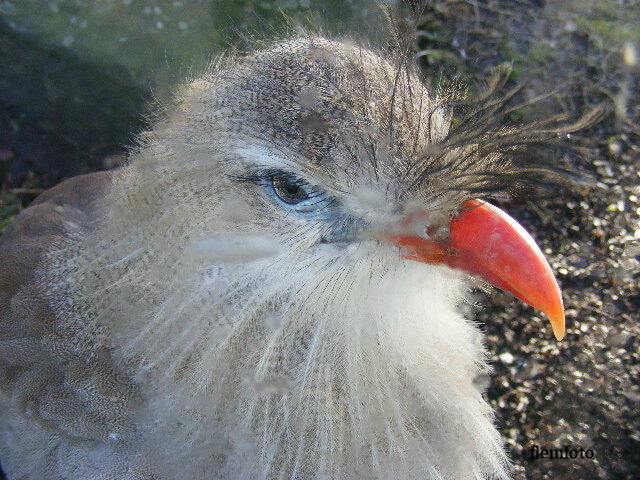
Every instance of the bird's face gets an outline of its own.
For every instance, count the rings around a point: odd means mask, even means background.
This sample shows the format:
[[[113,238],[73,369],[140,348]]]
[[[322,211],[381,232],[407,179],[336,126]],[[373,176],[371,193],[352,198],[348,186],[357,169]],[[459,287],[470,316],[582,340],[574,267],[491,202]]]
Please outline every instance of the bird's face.
[[[556,336],[563,336],[564,322],[561,297],[551,271],[532,239],[506,213],[471,198],[498,177],[516,171],[503,153],[480,151],[471,143],[457,139],[437,154],[428,152],[446,141],[451,121],[446,99],[429,93],[408,67],[395,66],[358,47],[316,39],[291,42],[189,85],[182,93],[180,107],[158,130],[164,134],[157,143],[152,165],[158,165],[158,158],[166,157],[174,177],[189,178],[187,195],[193,199],[192,191],[207,192],[193,220],[211,237],[195,247],[199,252],[208,245],[219,257],[227,238],[219,235],[235,233],[266,235],[274,240],[273,250],[285,246],[292,259],[320,257],[340,263],[363,243],[400,246],[405,258],[461,269],[509,291],[550,315]],[[188,229],[194,236],[198,230],[194,225]],[[257,255],[265,247],[259,243]]]
[[[223,65],[180,91],[177,108],[160,120],[113,189],[109,215],[100,231],[98,284],[105,313],[118,303],[118,321],[103,319],[114,330],[121,358],[137,365],[139,381],[154,400],[140,418],[156,426],[158,443],[183,441],[176,429],[189,432],[188,440],[171,452],[201,466],[212,453],[219,456],[216,472],[234,478],[262,473],[263,478],[313,478],[360,470],[354,477],[407,478],[467,478],[465,472],[503,472],[504,458],[487,406],[473,384],[473,377],[485,368],[479,332],[458,312],[467,295],[463,271],[482,277],[523,297],[531,296],[517,280],[523,270],[513,258],[523,255],[546,275],[530,239],[499,211],[469,200],[510,163],[496,152],[482,156],[472,145],[454,141],[438,155],[424,152],[447,137],[452,123],[445,100],[426,90],[409,68],[399,68],[363,49],[320,39],[291,40],[237,64]],[[457,457],[451,464],[436,464],[442,457]]]

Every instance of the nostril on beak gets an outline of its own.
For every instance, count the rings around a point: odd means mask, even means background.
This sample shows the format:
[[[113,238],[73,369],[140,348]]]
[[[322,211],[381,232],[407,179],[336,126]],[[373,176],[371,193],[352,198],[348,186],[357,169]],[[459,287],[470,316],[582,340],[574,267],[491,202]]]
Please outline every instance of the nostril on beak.
[[[425,230],[426,237],[431,240],[439,242],[442,242],[449,238],[450,231],[447,225],[428,225]]]

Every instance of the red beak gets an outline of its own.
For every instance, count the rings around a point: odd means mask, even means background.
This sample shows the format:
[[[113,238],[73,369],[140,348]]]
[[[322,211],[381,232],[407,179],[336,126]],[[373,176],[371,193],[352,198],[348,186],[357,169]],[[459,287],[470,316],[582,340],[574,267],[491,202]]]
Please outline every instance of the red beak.
[[[440,240],[432,240],[412,233],[392,232],[385,234],[385,240],[407,248],[404,258],[432,264],[444,264],[481,278],[497,287],[510,292],[525,303],[544,312],[549,317],[556,339],[561,340],[565,334],[565,322],[563,302],[560,290],[550,267],[536,243],[526,230],[510,216],[498,208],[480,200],[470,200],[465,203],[461,212],[451,219],[448,239]],[[403,227],[421,217],[426,217],[426,211],[409,214],[402,222]]]

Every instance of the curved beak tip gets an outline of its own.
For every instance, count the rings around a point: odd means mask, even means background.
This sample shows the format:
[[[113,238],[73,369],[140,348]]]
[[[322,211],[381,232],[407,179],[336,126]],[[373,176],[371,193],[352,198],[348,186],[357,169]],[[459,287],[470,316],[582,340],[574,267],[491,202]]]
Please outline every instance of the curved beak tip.
[[[565,336],[566,331],[565,326],[565,318],[564,311],[561,310],[560,312],[553,315],[548,316],[550,321],[555,338],[559,341],[563,340]]]

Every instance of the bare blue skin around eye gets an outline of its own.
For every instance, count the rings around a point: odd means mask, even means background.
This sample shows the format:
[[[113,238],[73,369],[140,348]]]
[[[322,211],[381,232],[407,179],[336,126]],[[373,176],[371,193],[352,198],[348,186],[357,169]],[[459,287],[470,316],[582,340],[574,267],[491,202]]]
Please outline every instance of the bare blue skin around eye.
[[[291,214],[311,221],[321,221],[323,227],[319,243],[324,244],[328,243],[346,245],[360,238],[360,233],[368,228],[367,223],[360,219],[352,216],[345,212],[340,201],[330,196],[319,187],[315,187],[303,181],[296,180],[296,185],[303,190],[307,198],[295,204],[285,202],[276,191],[273,180],[273,175],[263,177],[263,185],[268,193],[281,208]]]
[[[271,176],[264,177],[264,184],[267,191],[270,195],[284,210],[301,217],[313,219],[328,219],[337,215],[339,211],[339,202],[335,199],[330,197],[318,187],[314,187],[301,181],[296,185],[303,190],[307,198],[295,204],[286,203],[277,193]]]

